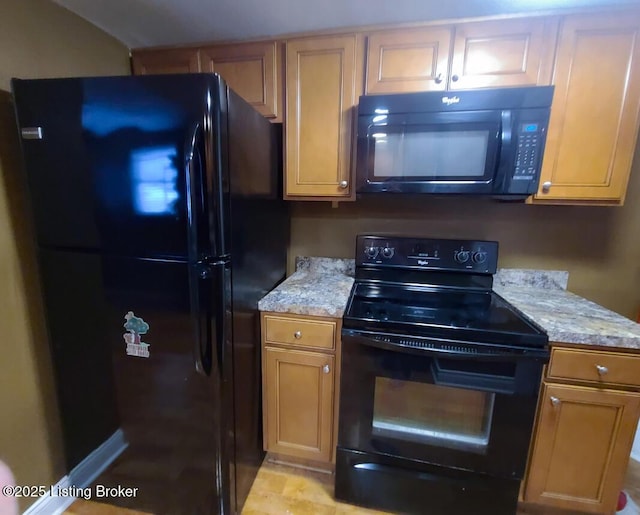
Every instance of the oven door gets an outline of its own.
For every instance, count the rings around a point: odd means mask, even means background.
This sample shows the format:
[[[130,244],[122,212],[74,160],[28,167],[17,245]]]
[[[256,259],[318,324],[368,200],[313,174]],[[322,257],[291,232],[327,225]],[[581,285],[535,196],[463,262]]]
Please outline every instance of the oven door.
[[[497,355],[478,356],[471,353],[447,352],[398,346],[349,330],[343,330],[341,388],[338,448],[387,456],[480,473],[507,479],[519,479],[523,476],[532,429],[544,359]]]
[[[496,178],[503,139],[503,113],[499,111],[460,111],[410,114],[389,114],[361,115],[358,120],[357,162],[356,169],[358,193],[370,192],[484,194],[489,194],[496,191]]]

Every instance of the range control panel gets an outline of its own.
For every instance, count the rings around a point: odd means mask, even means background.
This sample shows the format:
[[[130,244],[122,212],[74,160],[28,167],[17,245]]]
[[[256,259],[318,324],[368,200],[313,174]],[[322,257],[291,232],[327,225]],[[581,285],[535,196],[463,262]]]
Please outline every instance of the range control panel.
[[[378,266],[447,271],[466,271],[474,273],[493,274],[497,271],[498,247],[498,242],[492,241],[471,240],[437,239],[368,235],[358,235],[356,243],[356,266],[374,265]]]

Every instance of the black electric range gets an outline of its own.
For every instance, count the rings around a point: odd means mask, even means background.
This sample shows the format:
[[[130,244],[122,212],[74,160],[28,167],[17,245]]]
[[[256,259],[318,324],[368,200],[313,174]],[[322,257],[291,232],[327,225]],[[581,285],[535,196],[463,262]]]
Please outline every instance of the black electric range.
[[[523,477],[543,367],[550,357],[546,332],[491,289],[498,258],[498,242],[361,235],[356,240],[356,277],[343,319],[340,416],[336,472],[336,497],[360,505],[409,513],[451,515],[467,513],[515,514],[520,481]]]

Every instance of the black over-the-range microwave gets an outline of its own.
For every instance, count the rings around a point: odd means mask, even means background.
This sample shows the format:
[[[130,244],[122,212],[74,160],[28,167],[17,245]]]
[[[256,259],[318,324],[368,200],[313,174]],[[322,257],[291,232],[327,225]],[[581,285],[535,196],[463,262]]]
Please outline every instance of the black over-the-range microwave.
[[[553,94],[553,86],[542,86],[446,92],[432,92],[361,96],[358,108],[356,173],[356,193],[412,193],[489,195],[509,199],[522,199],[537,191]]]

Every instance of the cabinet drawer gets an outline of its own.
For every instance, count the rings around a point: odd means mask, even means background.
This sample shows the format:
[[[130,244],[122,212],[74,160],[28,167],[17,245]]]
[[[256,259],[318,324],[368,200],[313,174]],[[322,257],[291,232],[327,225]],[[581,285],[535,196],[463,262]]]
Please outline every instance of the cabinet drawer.
[[[569,379],[634,386],[640,386],[640,356],[619,353],[564,349],[553,349],[548,374],[549,378]]]
[[[265,328],[265,343],[269,343],[294,345],[304,347],[328,349],[334,349],[335,345],[335,341],[336,323],[329,321],[320,321],[292,318],[264,316]]]

